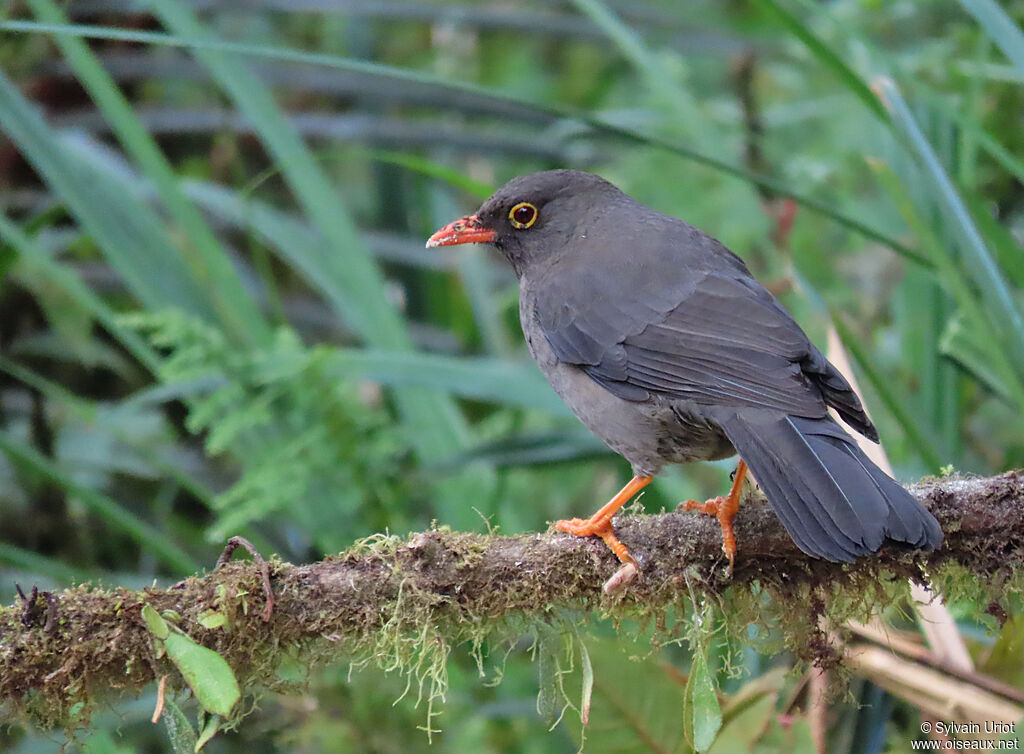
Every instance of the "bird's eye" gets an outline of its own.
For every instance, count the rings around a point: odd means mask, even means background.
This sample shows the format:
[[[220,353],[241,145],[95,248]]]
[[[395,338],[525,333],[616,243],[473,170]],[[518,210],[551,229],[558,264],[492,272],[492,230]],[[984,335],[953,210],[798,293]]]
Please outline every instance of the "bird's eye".
[[[509,213],[509,219],[513,227],[517,229],[524,230],[529,228],[536,222],[538,215],[537,207],[527,202],[520,202],[513,207]]]

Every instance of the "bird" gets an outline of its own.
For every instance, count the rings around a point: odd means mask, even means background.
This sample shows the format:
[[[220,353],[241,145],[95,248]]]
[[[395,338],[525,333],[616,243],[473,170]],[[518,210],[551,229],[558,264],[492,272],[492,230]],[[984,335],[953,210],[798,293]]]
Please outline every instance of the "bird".
[[[713,237],[682,220],[643,205],[598,175],[560,168],[513,178],[482,203],[477,212],[449,223],[428,238],[427,248],[473,243],[488,244],[505,256],[519,280],[519,317],[528,348],[550,385],[583,424],[632,466],[633,478],[590,518],[556,521],[554,529],[580,536],[600,536],[621,562],[637,564],[613,530],[612,517],[667,465],[740,456],[729,493],[704,502],[686,501],[685,508],[717,516],[722,531],[723,547],[732,574],[737,548],[733,525],[748,469],[796,546],[810,557],[845,563],[877,552],[888,540],[925,551],[940,548],[944,534],[933,515],[867,457],[850,434],[829,413],[830,406],[849,428],[878,443],[878,434],[851,385],[811,341],[780,301],[752,276],[743,260]]]

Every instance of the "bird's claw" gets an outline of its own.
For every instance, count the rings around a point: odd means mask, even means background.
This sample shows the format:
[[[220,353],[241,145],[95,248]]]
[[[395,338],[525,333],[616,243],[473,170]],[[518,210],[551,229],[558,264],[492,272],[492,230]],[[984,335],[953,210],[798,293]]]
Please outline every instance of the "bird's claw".
[[[732,524],[738,507],[738,501],[731,500],[731,496],[718,496],[702,502],[690,499],[684,502],[681,507],[686,511],[696,511],[703,514],[716,516],[722,529],[723,541],[722,549],[729,562],[727,573],[731,578],[733,572],[736,550],[736,544],[735,535]]]
[[[718,516],[720,505],[727,500],[724,496],[719,496],[707,500],[702,503],[692,499],[685,501],[681,506],[684,511],[696,511],[704,514]]]
[[[574,518],[557,521],[554,525],[555,530],[582,537],[589,536],[599,536],[618,558],[622,563],[630,563],[638,567],[637,561],[630,555],[628,548],[615,536],[610,517],[594,517],[589,519]]]

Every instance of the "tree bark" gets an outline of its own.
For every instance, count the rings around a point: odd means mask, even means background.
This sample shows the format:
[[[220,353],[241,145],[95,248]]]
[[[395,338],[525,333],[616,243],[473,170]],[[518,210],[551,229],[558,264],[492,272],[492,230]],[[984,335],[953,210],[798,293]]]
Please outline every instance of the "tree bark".
[[[734,574],[727,576],[718,523],[710,516],[679,512],[616,518],[616,532],[638,560],[642,572],[625,587],[610,593],[602,589],[619,565],[600,540],[554,533],[502,536],[434,530],[357,545],[346,552],[306,566],[273,561],[269,569],[276,603],[266,622],[260,575],[251,563],[235,562],[164,589],[103,589],[83,586],[56,593],[39,593],[0,611],[0,708],[10,713],[27,712],[44,723],[62,722],[76,702],[91,702],[109,692],[136,693],[158,676],[178,677],[142,618],[142,608],[149,604],[197,642],[221,653],[243,683],[262,684],[272,677],[278,651],[314,647],[321,657],[360,657],[388,638],[417,633],[446,647],[487,636],[490,627],[509,620],[540,622],[565,609],[612,616],[661,615],[672,605],[685,607],[697,598],[725,599],[736,590],[768,592],[779,614],[809,620],[840,588],[935,579],[941,587],[944,571],[973,575],[997,619],[1001,586],[1024,570],[1024,472],[1013,471],[989,478],[943,478],[923,481],[908,488],[938,518],[947,536],[941,549],[927,553],[901,551],[893,545],[850,566],[810,559],[798,550],[757,492],[742,505],[736,521],[738,552]],[[223,615],[227,625],[208,629],[211,614]]]

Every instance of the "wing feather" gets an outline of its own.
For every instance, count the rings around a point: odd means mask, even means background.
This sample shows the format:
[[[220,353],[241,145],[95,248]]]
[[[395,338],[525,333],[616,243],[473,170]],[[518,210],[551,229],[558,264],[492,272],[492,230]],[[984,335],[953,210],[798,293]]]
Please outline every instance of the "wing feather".
[[[558,359],[581,366],[594,380],[626,401],[649,400],[652,395],[685,400],[704,406],[773,408],[790,415],[817,419],[826,415],[826,401],[852,417],[858,430],[870,426],[848,384],[810,342],[803,331],[772,294],[738,268],[699,272],[667,280],[659,287],[644,286],[646,297],[601,294],[584,300],[567,297],[569,291],[594,290],[594,285],[560,285],[556,279],[548,282],[535,304],[535,316]],[[624,291],[636,291],[630,281],[623,280]]]

